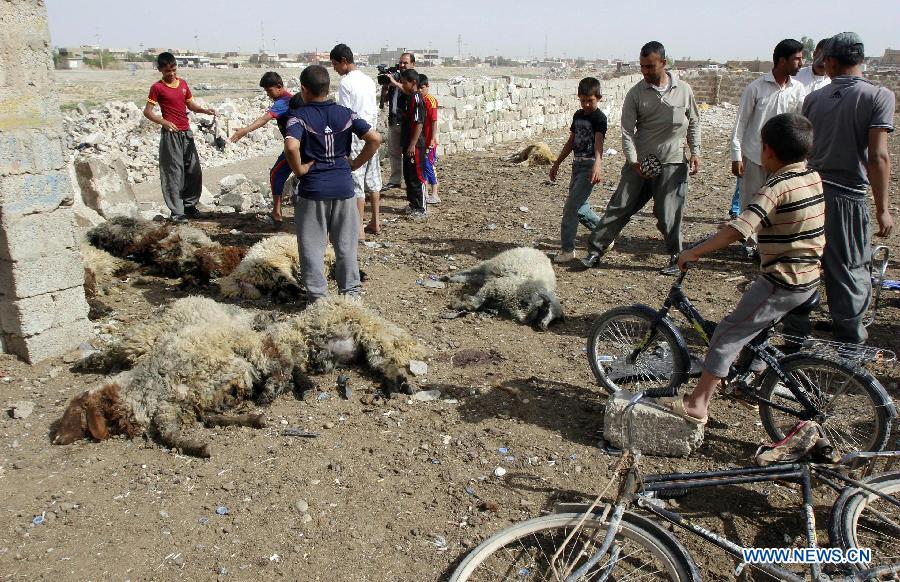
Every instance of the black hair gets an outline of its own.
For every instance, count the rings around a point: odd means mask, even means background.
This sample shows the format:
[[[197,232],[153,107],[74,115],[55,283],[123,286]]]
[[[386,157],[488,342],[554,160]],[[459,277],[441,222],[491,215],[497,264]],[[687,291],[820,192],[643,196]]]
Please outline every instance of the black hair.
[[[265,89],[272,87],[283,87],[283,81],[279,74],[273,71],[269,71],[264,74],[259,82],[259,86]]]
[[[790,58],[795,54],[803,51],[803,44],[794,39],[784,39],[777,44],[773,52],[773,64],[776,66],[781,58]]]
[[[410,57],[410,61],[413,65],[416,61],[414,53],[410,52],[405,52],[400,55],[400,59],[402,56],[407,55]]]
[[[161,70],[173,64],[178,64],[173,54],[169,52],[163,52],[158,55],[156,60],[157,64],[157,69]]]
[[[818,51],[822,49],[825,43],[829,40],[828,37],[827,37],[818,41],[816,45],[814,50]]]
[[[655,41],[650,41],[644,45],[641,49],[640,54],[641,57],[647,57],[654,53],[659,55],[660,59],[665,60],[666,58],[665,48],[661,42]]]
[[[419,74],[413,69],[407,69],[400,72],[400,81],[415,81],[418,87],[419,81],[420,83]]]
[[[808,157],[813,141],[813,127],[811,122],[804,116],[794,113],[783,113],[770,118],[761,129],[761,136],[762,142],[770,147],[781,162],[788,164],[804,161]]]
[[[330,78],[326,68],[319,65],[310,65],[303,70],[300,76],[300,84],[304,87],[315,97],[323,97],[327,95],[330,85]]]
[[[295,109],[304,105],[305,103],[302,97],[302,93],[298,91],[298,92],[294,94],[291,98],[289,102],[289,109]]]
[[[601,84],[599,80],[593,77],[586,77],[581,80],[578,85],[577,92],[577,96],[594,96],[599,99],[602,95],[601,90]]]
[[[419,74],[418,85],[421,86],[429,86],[429,81],[427,75],[423,74]]]
[[[865,58],[864,54],[860,53],[860,54],[832,56],[838,63],[841,67],[848,68],[854,67],[862,64]]]
[[[347,63],[354,63],[354,58],[351,48],[345,44],[341,43],[335,46],[330,52],[329,59],[339,62],[343,59],[345,59]]]

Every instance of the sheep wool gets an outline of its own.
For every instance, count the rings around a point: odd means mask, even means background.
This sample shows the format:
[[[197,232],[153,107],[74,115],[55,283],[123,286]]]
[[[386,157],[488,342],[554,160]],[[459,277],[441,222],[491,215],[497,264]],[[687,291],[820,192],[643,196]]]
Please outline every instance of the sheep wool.
[[[547,165],[553,164],[557,158],[546,143],[539,142],[528,146],[516,153],[501,157],[502,161],[510,162],[528,166]]]

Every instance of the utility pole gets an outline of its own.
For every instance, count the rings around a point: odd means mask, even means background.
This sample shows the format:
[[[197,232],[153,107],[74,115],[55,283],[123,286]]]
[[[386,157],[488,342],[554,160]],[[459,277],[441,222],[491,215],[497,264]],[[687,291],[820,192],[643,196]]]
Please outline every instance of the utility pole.
[[[261,54],[265,52],[265,43],[264,28],[264,24],[262,20],[260,23],[261,37],[261,41],[260,52]]]
[[[544,56],[544,60],[547,61],[548,59],[548,36],[545,32]]]
[[[101,45],[99,32],[95,35],[97,42],[97,46],[98,54],[100,62],[101,70],[104,70],[103,57],[102,49]]]
[[[458,48],[458,59],[461,63],[462,59],[462,38],[461,34],[458,34],[458,40],[457,38]]]

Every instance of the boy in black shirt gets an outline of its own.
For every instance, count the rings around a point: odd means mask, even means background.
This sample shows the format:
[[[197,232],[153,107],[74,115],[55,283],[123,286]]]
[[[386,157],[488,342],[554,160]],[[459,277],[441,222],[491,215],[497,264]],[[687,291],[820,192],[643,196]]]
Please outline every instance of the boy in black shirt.
[[[601,181],[601,165],[607,122],[605,114],[597,108],[602,97],[600,81],[588,76],[579,82],[577,93],[582,108],[575,113],[570,128],[570,136],[550,170],[549,178],[555,182],[561,162],[573,151],[573,164],[568,197],[564,207],[561,225],[561,250],[554,258],[555,264],[573,260],[578,222],[593,231],[600,222],[600,218],[591,208],[588,202],[593,186]]]
[[[403,93],[408,96],[405,102],[406,109],[401,112],[401,142],[404,146],[403,157],[403,174],[406,187],[409,206],[406,210],[412,218],[418,219],[424,218],[426,210],[426,197],[424,172],[425,154],[425,147],[423,125],[426,119],[426,114],[424,100],[418,90],[419,84],[419,74],[413,69],[406,69],[401,72],[400,81]]]

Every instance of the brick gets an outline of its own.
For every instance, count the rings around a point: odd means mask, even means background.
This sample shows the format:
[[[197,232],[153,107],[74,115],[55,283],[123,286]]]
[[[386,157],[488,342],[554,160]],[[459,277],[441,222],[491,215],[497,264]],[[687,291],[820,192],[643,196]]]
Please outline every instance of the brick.
[[[3,302],[0,306],[0,323],[6,332],[26,337],[41,333],[51,328],[65,325],[77,320],[86,318],[88,310],[83,286],[79,286],[68,289],[10,302]]]
[[[39,175],[25,174],[0,177],[0,210],[5,217],[11,214],[20,215],[42,212],[48,212],[54,210],[60,206],[71,206],[75,200],[73,190],[67,170],[58,170]]]
[[[25,174],[38,174],[53,170],[59,170],[65,166],[61,136],[34,130],[19,130],[0,133],[0,175]]]
[[[52,328],[32,336],[24,337],[13,334],[7,334],[4,338],[4,351],[15,354],[31,364],[66,353],[93,336],[93,324],[85,318],[57,327]]]
[[[12,262],[0,260],[0,293],[9,297],[25,298],[66,289],[83,284],[84,273],[80,251],[76,250],[57,253],[51,256],[45,257],[40,261],[32,261]]]
[[[62,252],[70,252],[76,249],[77,243],[74,233],[74,211],[72,207],[61,207],[51,212],[21,216],[12,215],[4,218],[0,232],[0,259],[7,261],[37,260]]]

